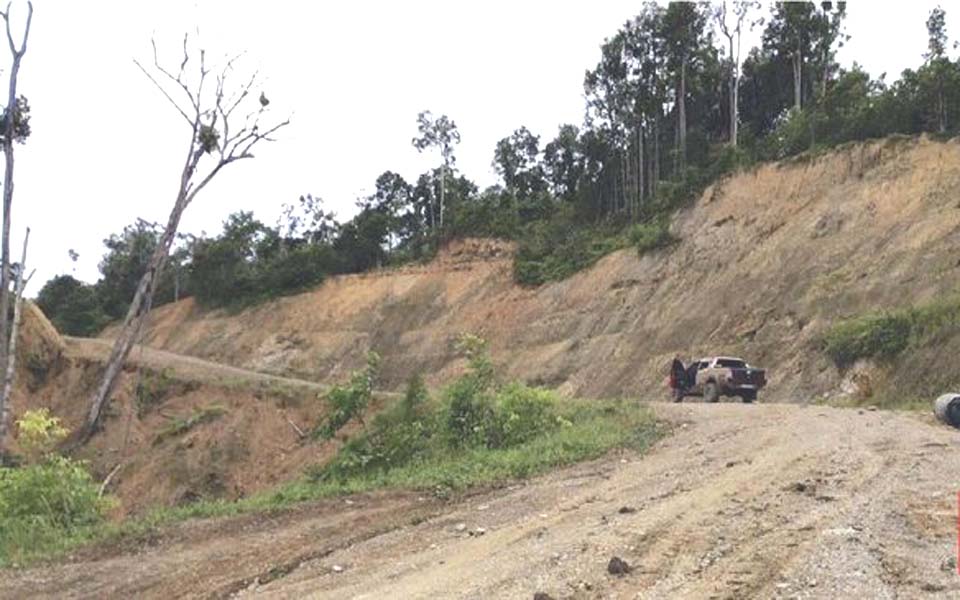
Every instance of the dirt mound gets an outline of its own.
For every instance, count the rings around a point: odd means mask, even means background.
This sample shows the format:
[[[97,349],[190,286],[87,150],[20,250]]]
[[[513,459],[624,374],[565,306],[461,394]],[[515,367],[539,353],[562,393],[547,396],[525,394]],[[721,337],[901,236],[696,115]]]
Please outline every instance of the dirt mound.
[[[687,356],[718,353],[740,355],[769,369],[770,385],[765,399],[804,400],[840,389],[840,376],[815,348],[820,335],[838,317],[928,300],[955,287],[960,246],[960,145],[920,139],[894,139],[847,146],[825,155],[764,165],[721,181],[707,190],[694,207],[679,214],[670,227],[681,242],[668,249],[639,257],[630,249],[610,255],[594,267],[567,280],[532,290],[518,287],[512,281],[510,246],[469,239],[447,249],[430,265],[330,279],[314,291],[264,304],[239,314],[201,311],[189,300],[157,309],[149,342],[158,347],[244,367],[323,381],[336,381],[361,364],[367,349],[383,354],[387,386],[397,387],[414,371],[424,372],[433,383],[447,379],[460,368],[451,343],[462,330],[488,337],[495,359],[514,376],[582,395],[608,396],[660,394],[666,361],[675,351]]]

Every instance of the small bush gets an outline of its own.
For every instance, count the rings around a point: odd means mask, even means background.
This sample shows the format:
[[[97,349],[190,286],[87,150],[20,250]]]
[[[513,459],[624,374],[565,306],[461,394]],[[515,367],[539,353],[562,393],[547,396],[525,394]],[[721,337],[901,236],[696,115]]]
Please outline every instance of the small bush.
[[[60,419],[52,415],[48,408],[43,408],[36,410],[27,410],[17,422],[18,430],[18,444],[27,457],[29,463],[36,463],[48,456],[54,449],[68,434],[68,430],[61,425]]]
[[[332,462],[313,473],[314,479],[342,481],[363,472],[385,471],[413,461],[428,452],[436,427],[436,418],[429,406],[430,399],[421,377],[415,375],[408,383],[404,398],[393,409],[379,415],[375,418],[366,432],[349,440],[340,450]]]
[[[824,350],[837,366],[844,367],[851,365],[857,360],[863,358],[889,359],[897,355],[907,348],[910,339],[911,327],[910,318],[901,314],[890,314],[886,315],[870,315],[838,324],[830,329],[824,339]]]
[[[69,433],[47,409],[26,412],[17,422],[19,430],[18,442],[31,464],[17,468],[0,468],[0,566],[54,549],[66,547],[74,540],[89,534],[91,526],[100,523],[111,502],[100,497],[98,488],[83,463],[53,454],[53,447]]]
[[[632,244],[636,247],[638,254],[642,255],[647,252],[666,247],[674,243],[677,239],[669,232],[669,224],[665,219],[659,218],[643,223],[635,225],[630,229],[630,239]]]
[[[169,395],[174,383],[171,369],[167,368],[159,372],[146,371],[138,382],[135,389],[135,404],[138,417],[142,417],[153,407],[163,402]]]
[[[545,389],[533,388],[517,383],[512,383],[497,393],[494,411],[496,416],[496,434],[497,442],[493,447],[510,447],[524,443],[552,430],[562,422],[554,413],[556,403],[555,394]]]
[[[42,520],[50,526],[67,529],[92,524],[99,521],[106,505],[99,498],[98,487],[81,463],[61,456],[53,456],[41,463],[17,469],[0,469],[0,520]]]
[[[454,448],[477,446],[486,446],[496,433],[495,417],[492,394],[488,386],[484,385],[474,374],[466,374],[448,386],[444,394],[446,398],[446,413],[444,417],[445,431],[448,445]]]
[[[330,413],[326,420],[314,430],[313,436],[323,439],[330,439],[345,425],[351,420],[355,418],[363,424],[363,414],[371,400],[374,387],[379,372],[380,356],[373,352],[367,354],[367,366],[353,373],[348,384],[334,386],[327,394],[325,399],[329,409]]]
[[[214,405],[200,409],[194,409],[192,413],[186,417],[173,419],[160,431],[154,440],[154,445],[159,444],[168,438],[175,437],[182,435],[189,431],[198,425],[210,422],[226,414],[227,410],[224,406]]]

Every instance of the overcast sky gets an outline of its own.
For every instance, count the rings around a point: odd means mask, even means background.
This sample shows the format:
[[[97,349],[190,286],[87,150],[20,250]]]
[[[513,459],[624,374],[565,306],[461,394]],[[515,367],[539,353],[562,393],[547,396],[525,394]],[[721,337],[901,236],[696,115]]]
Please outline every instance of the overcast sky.
[[[605,0],[595,3],[488,0],[483,2],[369,1],[334,2],[206,0],[122,1],[35,0],[35,16],[18,89],[30,100],[32,133],[27,144],[16,148],[13,254],[18,257],[24,227],[32,227],[29,264],[38,270],[28,292],[34,294],[53,274],[68,273],[95,282],[104,238],[140,217],[164,222],[177,190],[180,166],[189,136],[186,125],[135,66],[132,59],[150,60],[151,34],[170,61],[178,61],[177,46],[185,30],[197,31],[212,57],[246,50],[246,65],[269,77],[263,87],[279,117],[292,113],[292,122],[275,143],[258,148],[257,159],[231,164],[186,212],[180,231],[218,233],[224,218],[236,210],[253,210],[262,221],[274,224],[281,205],[307,193],[321,197],[342,219],[352,214],[355,199],[370,192],[377,175],[389,168],[411,180],[437,162],[435,157],[419,155],[411,145],[417,112],[427,109],[453,117],[463,137],[457,152],[459,169],[483,187],[497,180],[490,166],[495,142],[523,124],[548,142],[560,124],[583,122],[583,72],[597,63],[601,42],[638,11],[638,1]],[[902,69],[919,65],[926,45],[925,19],[936,2],[849,2],[846,30],[853,37],[838,56],[845,67],[855,60],[873,74],[895,79]],[[14,0],[14,22],[25,16],[25,1]],[[946,2],[952,40],[956,15]],[[8,72],[9,56],[4,53],[0,62],[5,77]],[[74,266],[67,250],[75,249],[81,258]]]

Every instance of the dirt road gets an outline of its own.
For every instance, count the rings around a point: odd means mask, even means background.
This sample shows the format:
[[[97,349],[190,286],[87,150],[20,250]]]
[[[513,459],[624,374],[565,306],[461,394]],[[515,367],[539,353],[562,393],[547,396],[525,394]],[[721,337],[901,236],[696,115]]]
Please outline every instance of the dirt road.
[[[213,362],[194,357],[138,345],[131,351],[126,364],[135,367],[141,366],[161,371],[165,369],[172,369],[179,378],[221,385],[228,385],[232,384],[253,387],[257,385],[277,385],[317,392],[325,392],[329,386],[304,380],[262,373]],[[109,356],[114,340],[95,338],[82,338],[63,336],[68,355],[92,360],[105,361]]]
[[[319,503],[279,517],[254,517],[182,524],[159,536],[150,547],[88,553],[69,564],[0,573],[0,597],[139,597],[414,598],[531,598],[539,591],[556,598],[867,598],[958,597],[960,586],[955,564],[956,493],[960,488],[960,434],[915,415],[786,405],[657,405],[657,413],[675,424],[675,432],[643,457],[625,454],[570,468],[518,486],[482,493],[449,505],[412,494],[365,496]],[[608,575],[608,561],[617,555],[633,568],[623,576]]]

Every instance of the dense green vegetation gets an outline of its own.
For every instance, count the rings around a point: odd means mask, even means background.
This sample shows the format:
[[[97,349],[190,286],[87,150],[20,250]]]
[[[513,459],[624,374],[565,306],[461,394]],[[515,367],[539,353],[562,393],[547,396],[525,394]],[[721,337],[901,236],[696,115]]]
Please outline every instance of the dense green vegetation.
[[[839,368],[848,367],[860,359],[876,359],[889,362],[909,349],[917,349],[936,344],[960,331],[960,298],[954,296],[924,305],[876,314],[870,314],[841,322],[831,327],[823,338],[823,350]]]
[[[104,503],[82,465],[54,456],[37,467],[0,470],[0,549],[0,565],[23,562],[92,541],[147,534],[163,523],[194,517],[222,516],[281,509],[306,500],[384,488],[419,489],[444,497],[477,485],[495,485],[545,472],[549,469],[601,456],[617,447],[643,451],[663,433],[649,409],[634,401],[566,400],[547,390],[501,380],[486,354],[483,340],[465,335],[459,345],[470,361],[468,371],[432,398],[419,376],[411,379],[403,396],[365,423],[362,407],[370,406],[378,366],[375,356],[345,384],[332,389],[325,397],[326,417],[316,424],[319,437],[347,437],[334,459],[311,467],[302,479],[235,502],[205,500],[175,508],[161,508],[140,519],[112,524],[102,522]],[[198,411],[189,418],[175,420],[164,434],[177,435],[186,422],[195,427],[208,411]],[[343,428],[352,422],[360,426],[348,437]]]
[[[98,486],[82,463],[54,454],[53,447],[65,437],[67,432],[45,408],[38,411],[27,411],[17,422],[20,433],[19,440],[26,464],[15,467],[0,466],[0,566],[13,562],[19,562],[39,554],[65,549],[78,541],[90,538],[94,528],[102,523],[109,501],[100,497]]]
[[[930,400],[944,393],[957,390],[960,383],[953,359],[960,350],[960,297],[954,294],[925,304],[881,313],[872,313],[837,323],[828,330],[822,340],[822,350],[842,370],[848,369],[861,359],[871,359],[879,369],[867,369],[866,374],[854,374],[852,379],[857,391],[847,398],[830,400],[848,405],[873,405],[886,408],[930,410]]]
[[[518,282],[532,286],[566,277],[613,250],[634,245],[642,252],[669,245],[668,216],[693,201],[707,184],[745,165],[819,151],[842,143],[897,134],[954,135],[960,128],[960,62],[949,58],[944,11],[937,7],[927,19],[928,49],[917,69],[906,69],[898,80],[874,79],[856,65],[844,70],[835,61],[836,48],[850,40],[843,30],[846,3],[774,2],[765,16],[755,2],[642,4],[639,13],[602,43],[597,64],[584,75],[586,110],[582,125],[562,124],[553,138],[545,141],[522,125],[499,141],[492,152],[500,183],[482,191],[456,168],[456,147],[461,138],[455,122],[445,115],[419,114],[414,150],[437,155],[437,166],[411,182],[388,170],[376,179],[374,192],[358,201],[356,215],[341,223],[309,194],[284,207],[279,221],[271,226],[242,211],[229,216],[218,236],[181,236],[162,278],[154,305],[191,294],[206,307],[240,306],[315,286],[327,276],[428,259],[446,239],[468,236],[493,236],[519,242],[514,272]],[[100,281],[90,286],[65,275],[49,281],[40,294],[39,304],[63,332],[87,336],[123,314],[161,229],[142,220],[107,240]],[[740,58],[738,47],[740,33],[763,16],[762,42]]]

